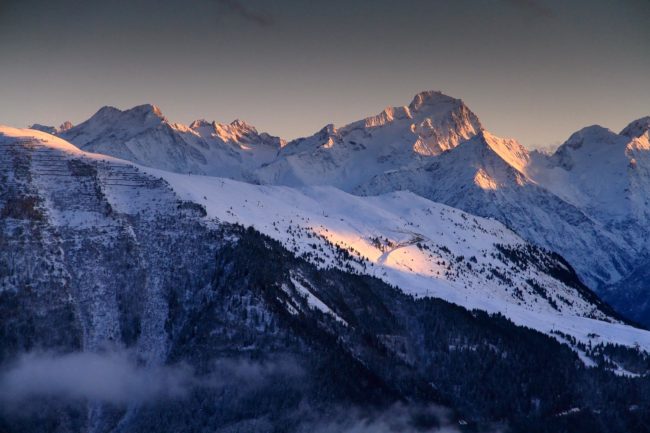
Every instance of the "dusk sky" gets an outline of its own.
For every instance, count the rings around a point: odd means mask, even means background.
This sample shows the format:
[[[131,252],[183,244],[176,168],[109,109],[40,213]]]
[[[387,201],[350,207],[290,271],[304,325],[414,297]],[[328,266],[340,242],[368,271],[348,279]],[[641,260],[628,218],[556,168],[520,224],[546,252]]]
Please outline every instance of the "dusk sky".
[[[630,121],[650,114],[650,0],[457,0],[453,1],[387,0],[362,1],[132,0],[91,1],[73,0],[0,0],[0,123],[23,127],[35,122],[58,125],[64,121],[82,122],[104,104],[124,108],[144,103],[156,103],[170,120],[186,123],[198,118],[227,122],[240,117],[260,129],[288,139],[313,133],[329,122],[341,125],[381,111],[386,105],[407,105],[417,91],[434,89],[464,100],[493,134],[516,138],[529,148],[560,143],[578,128],[597,123],[618,131]]]

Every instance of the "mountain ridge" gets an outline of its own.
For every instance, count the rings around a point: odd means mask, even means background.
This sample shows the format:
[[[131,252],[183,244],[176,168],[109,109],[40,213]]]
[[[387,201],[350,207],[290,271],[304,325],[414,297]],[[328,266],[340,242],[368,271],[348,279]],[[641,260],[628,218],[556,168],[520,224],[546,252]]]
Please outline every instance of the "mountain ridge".
[[[126,135],[94,145],[94,150],[157,168],[182,173],[215,175],[255,183],[292,186],[329,185],[358,194],[374,194],[409,189],[427,198],[454,206],[476,215],[495,218],[532,242],[562,254],[574,266],[585,283],[603,293],[644,263],[638,258],[647,255],[650,248],[644,240],[650,235],[642,222],[649,216],[650,160],[646,156],[650,143],[647,117],[634,120],[618,134],[596,125],[577,131],[551,155],[530,152],[515,140],[496,137],[485,129],[478,118],[462,101],[435,91],[417,93],[408,105],[387,108],[376,115],[338,127],[328,125],[311,136],[286,142],[263,133],[243,122],[224,124],[195,121],[189,127],[170,123],[151,105],[138,106],[140,124]],[[78,126],[60,135],[83,148],[86,142],[75,136]],[[147,129],[147,112],[155,127]],[[587,163],[596,153],[602,155]]]
[[[501,139],[483,131],[436,156],[412,159],[417,163],[371,177],[385,193],[371,196],[355,195],[330,185],[273,185],[157,169],[102,154],[85,152],[62,138],[44,132],[0,127],[0,339],[0,430],[34,432],[55,428],[62,433],[117,431],[162,431],[267,432],[346,431],[347,426],[363,426],[364,431],[382,431],[381,416],[391,417],[390,431],[430,430],[491,431],[495,422],[515,433],[549,431],[625,433],[644,430],[650,392],[650,331],[630,325],[581,282],[570,261],[529,241],[497,220],[516,226],[584,251],[596,245],[588,258],[593,262],[628,249],[608,226],[550,192],[530,177],[533,162],[514,140]],[[196,123],[194,130],[165,123],[147,106],[135,117],[155,124],[122,143],[135,154],[144,141],[168,145],[164,137],[206,137],[197,146],[207,145],[217,123]],[[424,194],[500,217],[484,218],[425,198]],[[79,387],[79,383],[93,383],[98,374],[110,381],[108,396],[101,387]],[[233,135],[237,142],[222,141],[223,149],[243,149],[246,134]],[[11,408],[26,408],[38,415],[23,417]],[[338,407],[363,413],[340,418]],[[642,306],[638,292],[628,291],[635,305]],[[582,159],[575,158],[572,170],[580,171]],[[643,150],[643,138],[628,150]],[[645,168],[641,157],[635,170]]]
[[[482,219],[409,193],[395,193],[374,197],[358,197],[331,187],[295,188],[258,185],[215,177],[182,175],[139,166],[131,167],[129,162],[81,151],[61,139],[28,130],[1,128],[0,137],[11,146],[24,146],[23,152],[36,152],[51,156],[34,158],[30,164],[31,182],[36,190],[32,194],[39,198],[40,219],[62,230],[93,231],[93,219],[115,219],[148,206],[156,206],[157,189],[163,186],[165,201],[178,200],[180,210],[186,209],[213,222],[250,226],[279,241],[294,254],[322,269],[334,268],[377,277],[416,298],[437,297],[471,309],[475,308],[508,316],[517,324],[534,328],[551,335],[554,330],[570,336],[586,344],[589,340],[595,345],[601,342],[650,346],[650,332],[639,330],[637,337],[622,339],[621,329],[630,328],[580,283],[567,265],[552,255],[531,245],[496,221]],[[51,161],[55,159],[64,164],[56,173],[61,176],[65,167],[73,172],[62,179],[78,188],[88,188],[83,184],[77,185],[76,166],[81,163],[95,165],[103,174],[97,179],[99,191],[97,198],[107,203],[78,213],[77,206],[64,200],[60,188],[64,188],[69,200],[85,202],[85,198],[76,199],[64,184],[51,184],[46,181],[52,174]],[[128,199],[146,192],[150,182],[156,193],[150,200],[142,197],[132,204]],[[96,338],[109,331],[102,329]],[[86,344],[95,344],[92,337]]]

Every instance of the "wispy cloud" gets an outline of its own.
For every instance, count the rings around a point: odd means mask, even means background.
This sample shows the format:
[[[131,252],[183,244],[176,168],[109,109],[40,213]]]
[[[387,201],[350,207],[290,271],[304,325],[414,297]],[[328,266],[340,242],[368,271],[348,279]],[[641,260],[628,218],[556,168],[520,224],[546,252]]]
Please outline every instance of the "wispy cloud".
[[[159,400],[184,398],[194,389],[202,388],[219,389],[225,387],[235,387],[244,393],[267,385],[269,380],[279,376],[294,378],[302,376],[302,370],[291,357],[276,357],[263,362],[234,358],[216,359],[211,374],[197,376],[191,367],[183,364],[156,366],[146,366],[139,362],[134,353],[122,350],[114,350],[100,353],[82,352],[62,354],[38,352],[24,354],[0,371],[0,407],[26,409],[23,405],[35,399],[60,402],[92,401],[121,406],[159,401]]]
[[[274,22],[273,18],[269,15],[253,9],[246,5],[243,0],[216,0],[218,4],[219,4],[230,12],[237,15],[243,19],[261,26],[269,26],[275,23]]]
[[[91,401],[118,406],[155,403],[164,400],[185,398],[196,389],[229,389],[231,398],[248,398],[266,387],[281,383],[300,388],[306,373],[293,356],[276,355],[263,361],[253,361],[241,358],[219,358],[214,361],[210,374],[199,375],[189,366],[182,364],[152,367],[140,364],[134,353],[123,350],[113,350],[99,353],[81,352],[62,354],[47,352],[35,352],[24,354],[2,368],[0,375],[0,411],[30,417],[42,402],[60,404]],[[447,409],[435,405],[397,404],[380,410],[360,407],[335,407],[324,415],[320,408],[313,408],[305,400],[291,417],[302,420],[298,428],[299,433],[386,433],[409,432],[434,433],[460,433],[458,423]]]
[[[145,368],[125,352],[93,353],[82,352],[58,355],[51,353],[32,353],[23,355],[0,375],[0,401],[18,403],[34,397],[52,398],[68,400],[93,400],[117,405],[142,402],[164,398],[184,397],[191,388],[194,380],[191,368],[182,365]]]

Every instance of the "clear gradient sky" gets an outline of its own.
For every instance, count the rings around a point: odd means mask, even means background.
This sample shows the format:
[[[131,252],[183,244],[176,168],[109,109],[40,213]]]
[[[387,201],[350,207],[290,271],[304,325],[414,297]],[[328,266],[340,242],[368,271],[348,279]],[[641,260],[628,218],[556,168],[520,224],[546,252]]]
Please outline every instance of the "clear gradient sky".
[[[0,123],[23,127],[34,122],[58,125],[66,119],[78,124],[104,105],[126,108],[143,103],[156,103],[170,120],[186,123],[197,118],[227,122],[239,117],[261,129],[288,139],[313,133],[327,123],[340,125],[374,114],[388,105],[406,105],[417,91],[435,89],[464,100],[493,134],[516,138],[529,148],[557,144],[578,128],[597,123],[618,131],[631,120],[650,114],[650,0],[375,0],[371,1],[211,0],[0,0]]]

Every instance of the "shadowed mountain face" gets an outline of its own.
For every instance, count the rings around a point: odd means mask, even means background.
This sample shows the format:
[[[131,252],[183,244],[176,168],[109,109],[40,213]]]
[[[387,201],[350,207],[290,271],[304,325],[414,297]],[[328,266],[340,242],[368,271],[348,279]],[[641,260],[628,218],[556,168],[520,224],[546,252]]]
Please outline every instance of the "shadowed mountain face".
[[[642,323],[650,326],[650,292],[644,278],[648,265],[650,230],[648,223],[650,216],[650,135],[647,117],[632,122],[618,134],[599,126],[587,127],[575,133],[550,157],[536,159],[529,171],[532,178],[557,196],[581,209],[591,219],[604,227],[603,233],[624,246],[627,254],[632,253],[631,259],[619,260],[622,269],[615,278],[604,279],[599,286],[600,293],[620,311]]]
[[[441,428],[488,430],[504,425],[516,432],[545,431],[642,432],[649,421],[650,384],[646,378],[632,379],[613,373],[616,367],[643,375],[650,369],[647,357],[631,348],[561,344],[568,336],[551,337],[514,325],[503,317],[464,309],[436,299],[416,299],[373,277],[314,265],[258,231],[208,218],[205,206],[180,199],[166,182],[128,163],[86,155],[63,141],[45,136],[0,137],[3,169],[0,178],[0,342],[0,428],[4,431],[36,432],[165,431],[267,432],[354,431],[362,427],[369,431],[437,431]],[[569,267],[558,259],[554,275],[565,284],[579,285]],[[522,267],[530,258],[518,251],[502,252]],[[578,354],[599,366],[588,369]]]

